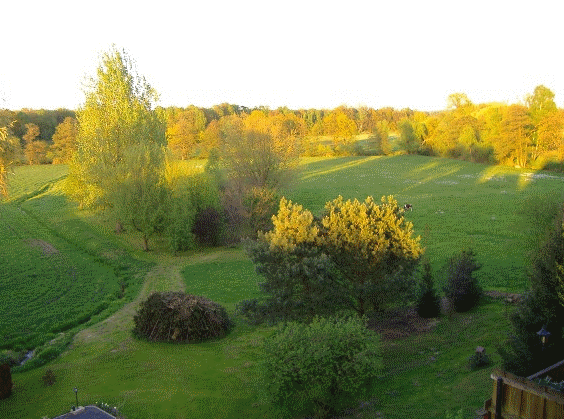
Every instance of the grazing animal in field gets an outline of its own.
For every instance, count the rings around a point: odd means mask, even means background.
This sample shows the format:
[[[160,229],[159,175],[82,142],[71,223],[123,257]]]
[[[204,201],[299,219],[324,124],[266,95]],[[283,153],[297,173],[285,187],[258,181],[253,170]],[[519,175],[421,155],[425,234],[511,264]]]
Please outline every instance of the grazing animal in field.
[[[405,204],[404,206],[404,210],[408,211],[406,210],[412,211],[413,207],[411,204]]]

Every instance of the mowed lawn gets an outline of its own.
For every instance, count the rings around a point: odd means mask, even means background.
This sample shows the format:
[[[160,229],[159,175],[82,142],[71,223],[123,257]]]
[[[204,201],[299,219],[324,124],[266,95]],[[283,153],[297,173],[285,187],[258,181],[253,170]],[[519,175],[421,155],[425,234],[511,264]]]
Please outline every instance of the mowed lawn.
[[[37,227],[43,241],[62,240],[53,246],[87,255],[105,266],[114,259],[139,268],[126,274],[141,276],[134,295],[122,309],[104,321],[79,332],[70,348],[54,361],[35,370],[14,374],[14,395],[0,403],[0,419],[53,417],[69,409],[74,402],[73,386],[79,386],[79,404],[103,401],[119,407],[128,418],[277,418],[286,416],[266,402],[260,368],[261,342],[274,328],[249,326],[236,317],[237,326],[228,337],[219,341],[194,345],[153,344],[136,340],[131,335],[134,314],[139,302],[135,295],[145,296],[152,290],[183,289],[187,292],[208,297],[225,306],[232,316],[238,300],[257,297],[259,277],[242,249],[215,249],[173,257],[157,252],[142,255],[127,246],[128,240],[115,237],[101,216],[83,214],[60,193],[60,173],[54,173],[51,185],[34,180],[36,186],[22,187],[18,196],[34,198],[12,204],[9,220],[20,207],[40,222]],[[562,198],[562,177],[558,175],[417,156],[357,157],[325,159],[304,159],[296,183],[284,195],[320,215],[325,202],[339,195],[362,200],[368,196],[394,195],[401,204],[410,203],[415,208],[405,216],[414,223],[417,234],[421,234],[434,268],[438,270],[453,253],[471,245],[484,265],[479,277],[485,288],[522,292],[526,285],[526,259],[547,226]],[[469,419],[491,392],[490,367],[471,373],[467,368],[467,359],[478,344],[486,347],[496,367],[501,361],[494,348],[508,330],[510,309],[499,302],[486,299],[483,305],[467,314],[439,319],[429,332],[383,343],[384,369],[372,400],[350,417],[419,418],[444,418],[446,411],[462,410]],[[36,272],[28,273],[26,286],[41,288],[40,280],[46,268],[39,264]],[[58,381],[51,387],[43,387],[40,378],[48,367],[55,372]],[[13,298],[1,300],[8,311],[18,304],[25,310],[26,300]],[[22,180],[30,168],[22,166],[16,173]],[[22,258],[19,262],[29,270],[29,264]],[[24,225],[35,231],[34,223]],[[142,258],[144,264],[135,265]]]

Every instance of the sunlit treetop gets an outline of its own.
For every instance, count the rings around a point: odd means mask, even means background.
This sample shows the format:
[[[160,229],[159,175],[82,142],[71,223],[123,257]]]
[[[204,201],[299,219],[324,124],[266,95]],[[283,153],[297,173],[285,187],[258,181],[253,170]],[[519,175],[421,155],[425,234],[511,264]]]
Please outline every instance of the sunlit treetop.
[[[312,213],[301,206],[282,198],[280,202],[280,207],[278,213],[272,217],[274,228],[270,231],[261,236],[263,239],[270,243],[271,250],[277,249],[291,252],[298,246],[305,243],[314,244],[319,234],[319,228],[315,225]]]

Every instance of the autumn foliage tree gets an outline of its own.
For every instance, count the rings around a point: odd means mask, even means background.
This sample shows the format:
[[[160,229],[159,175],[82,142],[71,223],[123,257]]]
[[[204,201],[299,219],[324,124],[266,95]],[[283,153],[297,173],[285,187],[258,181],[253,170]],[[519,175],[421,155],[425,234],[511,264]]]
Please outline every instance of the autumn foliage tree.
[[[68,191],[83,206],[112,207],[108,194],[119,186],[118,179],[121,173],[141,169],[135,159],[124,158],[130,147],[136,147],[142,144],[160,146],[165,146],[164,127],[157,117],[153,109],[157,94],[144,78],[136,74],[131,60],[125,52],[114,48],[108,53],[104,54],[101,65],[97,68],[97,77],[91,80],[90,88],[86,93],[85,103],[78,112],[79,127],[77,141],[77,149],[69,166]],[[123,167],[129,161],[133,166]]]
[[[234,115],[222,118],[220,125],[221,140],[220,149],[222,163],[227,178],[224,190],[224,206],[228,211],[228,217],[234,229],[239,229],[241,235],[255,236],[258,230],[269,228],[271,215],[275,212],[279,197],[278,193],[281,187],[289,183],[295,170],[298,155],[297,150],[297,138],[292,135],[281,135],[280,131],[293,132],[291,124],[271,118],[263,111],[256,110],[244,118]]]
[[[40,136],[40,130],[39,126],[33,123],[29,123],[25,125],[26,129],[26,133],[24,134],[23,138],[26,144],[25,146],[24,153],[26,157],[29,164],[38,164],[46,162],[46,156],[48,149],[48,145],[46,141],[42,140],[36,140],[36,138]]]
[[[8,177],[11,168],[17,156],[19,148],[19,142],[17,138],[12,136],[8,126],[0,127],[0,196],[8,197]]]
[[[531,144],[531,119],[526,107],[519,105],[511,105],[505,110],[503,118],[501,122],[501,129],[500,138],[496,148],[498,159],[503,162],[509,162],[521,167],[526,167],[529,160],[529,156]]]
[[[334,148],[341,147],[349,143],[357,132],[357,127],[355,121],[345,112],[343,108],[337,108],[323,118],[323,129],[325,134],[333,137]]]
[[[50,147],[50,150],[53,157],[53,163],[57,164],[62,163],[66,163],[70,161],[74,152],[75,152],[77,145],[78,126],[76,118],[71,117],[66,117],[56,128],[53,137],[52,136],[53,143]]]
[[[192,107],[174,114],[168,119],[166,135],[169,148],[177,158],[184,160],[190,158],[196,152],[196,148],[201,141],[203,133],[206,127],[206,119],[203,111],[193,105]]]
[[[377,205],[370,196],[364,202],[345,200],[341,196],[325,205],[326,214],[321,222],[323,228],[320,240],[321,245],[335,262],[340,272],[352,286],[352,292],[357,303],[355,308],[360,315],[364,314],[368,306],[374,310],[379,310],[396,301],[413,287],[412,276],[423,251],[420,245],[420,237],[413,238],[413,223],[404,220],[403,210],[392,196],[382,197],[380,205]]]

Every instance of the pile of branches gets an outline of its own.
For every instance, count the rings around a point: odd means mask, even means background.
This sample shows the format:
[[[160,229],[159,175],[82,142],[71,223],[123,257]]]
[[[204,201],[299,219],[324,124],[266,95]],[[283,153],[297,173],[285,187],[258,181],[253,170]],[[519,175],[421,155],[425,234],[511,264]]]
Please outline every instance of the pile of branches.
[[[192,295],[179,292],[165,292],[161,293],[155,292],[145,301],[141,303],[140,308],[134,319],[134,327],[133,332],[137,337],[151,341],[193,343],[223,337],[231,330],[233,324],[229,318],[225,309],[220,305],[205,297]]]

